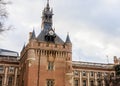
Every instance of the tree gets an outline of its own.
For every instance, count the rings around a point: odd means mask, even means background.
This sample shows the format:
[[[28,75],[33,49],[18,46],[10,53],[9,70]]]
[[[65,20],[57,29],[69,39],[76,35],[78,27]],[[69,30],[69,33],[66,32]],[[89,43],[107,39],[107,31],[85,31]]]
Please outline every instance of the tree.
[[[7,30],[10,30],[10,26],[8,27],[5,26],[5,21],[8,17],[8,14],[6,8],[6,4],[7,6],[10,2],[4,0],[0,0],[0,33],[1,33]]]

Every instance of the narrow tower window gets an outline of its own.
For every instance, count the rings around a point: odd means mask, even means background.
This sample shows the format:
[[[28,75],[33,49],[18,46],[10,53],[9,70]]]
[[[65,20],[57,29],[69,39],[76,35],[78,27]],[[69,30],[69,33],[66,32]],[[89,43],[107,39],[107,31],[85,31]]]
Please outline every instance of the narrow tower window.
[[[48,70],[53,70],[54,67],[54,63],[52,62],[48,62]]]

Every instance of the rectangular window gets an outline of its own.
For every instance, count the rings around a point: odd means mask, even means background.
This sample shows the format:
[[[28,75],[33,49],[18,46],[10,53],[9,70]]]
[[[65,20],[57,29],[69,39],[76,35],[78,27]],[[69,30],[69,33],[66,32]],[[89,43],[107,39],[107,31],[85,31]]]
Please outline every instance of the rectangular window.
[[[97,77],[100,77],[101,75],[101,73],[99,71],[97,74]]]
[[[54,67],[54,63],[52,62],[48,62],[48,70],[53,70]]]
[[[100,80],[98,80],[98,86],[101,86],[102,85]]]
[[[82,74],[84,76],[86,76],[86,71],[83,71]]]
[[[94,76],[94,72],[92,70],[90,73],[91,78],[92,77]]]
[[[94,81],[92,81],[94,80],[90,81],[90,86],[94,86]]]
[[[79,80],[75,79],[74,82],[74,86],[79,86]]]
[[[0,72],[3,72],[3,66],[0,66]]]
[[[74,72],[74,75],[78,76],[79,74],[79,73],[76,69]]]
[[[13,83],[13,77],[11,75],[8,80],[8,86],[13,86],[12,81]]]
[[[14,72],[14,67],[10,66],[9,68],[9,72]]]
[[[47,79],[47,83],[46,81],[47,86],[54,86],[54,79]]]
[[[88,86],[86,84],[86,80],[83,80],[83,86]]]

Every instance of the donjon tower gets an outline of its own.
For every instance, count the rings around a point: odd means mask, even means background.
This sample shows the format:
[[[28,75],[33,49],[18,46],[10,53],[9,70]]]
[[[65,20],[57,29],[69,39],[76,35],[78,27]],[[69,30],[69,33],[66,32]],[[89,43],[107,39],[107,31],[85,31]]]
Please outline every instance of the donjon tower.
[[[49,0],[47,2],[47,4],[42,13],[42,21],[41,25],[42,29],[39,35],[36,37],[35,31],[33,29],[33,32],[30,32],[29,41],[23,48],[21,52],[20,65],[20,82],[19,86],[72,86],[72,75],[73,77],[72,70],[72,44],[69,37],[69,34],[67,34],[66,41],[64,42],[56,33],[52,26],[53,24],[53,20],[52,22],[53,16],[53,11],[50,7],[49,4]]]

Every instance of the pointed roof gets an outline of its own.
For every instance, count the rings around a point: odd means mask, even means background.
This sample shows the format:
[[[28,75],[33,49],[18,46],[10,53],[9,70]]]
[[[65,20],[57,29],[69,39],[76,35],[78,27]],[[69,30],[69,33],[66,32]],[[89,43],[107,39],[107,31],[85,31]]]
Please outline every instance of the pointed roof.
[[[34,29],[33,28],[32,36],[31,34],[31,39],[35,39],[36,37]]]
[[[69,38],[69,34],[68,32],[65,43],[71,43],[70,36]]]

